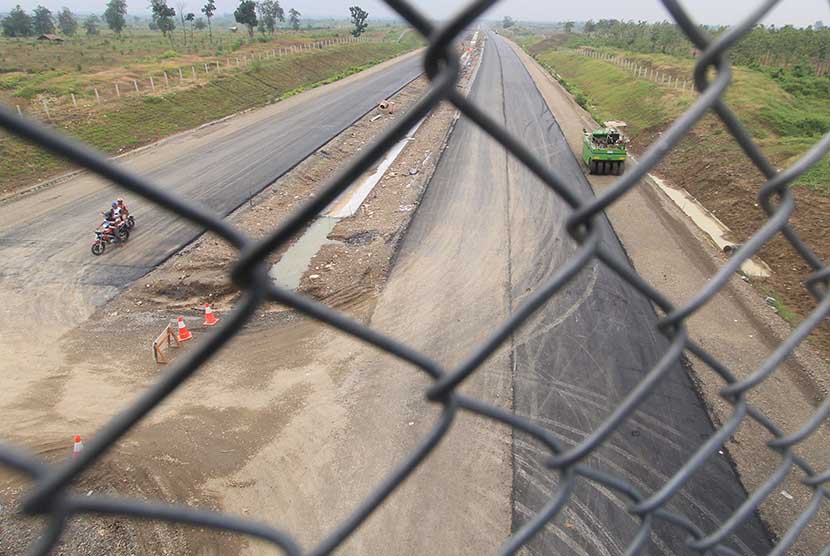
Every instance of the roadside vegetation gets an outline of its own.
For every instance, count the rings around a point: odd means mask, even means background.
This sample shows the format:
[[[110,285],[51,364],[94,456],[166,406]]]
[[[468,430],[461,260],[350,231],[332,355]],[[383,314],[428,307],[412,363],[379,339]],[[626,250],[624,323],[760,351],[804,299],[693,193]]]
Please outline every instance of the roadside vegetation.
[[[103,15],[78,15],[64,9],[55,14],[40,6],[30,14],[17,6],[0,21],[4,36],[0,40],[0,102],[54,126],[110,154],[117,154],[166,136],[245,109],[274,102],[303,90],[344,77],[421,45],[416,35],[389,24],[368,25],[368,12],[352,10],[352,20],[326,21],[304,20],[300,11],[290,7],[286,13],[277,0],[241,1],[236,15],[217,15],[214,0],[191,10],[184,2],[169,7],[166,0],[151,0],[151,17],[130,16],[123,0],[110,0]],[[0,196],[70,168],[67,163],[4,134],[0,139]],[[50,38],[38,39],[40,34],[50,34]]]
[[[696,94],[652,81],[618,65],[582,54],[586,48],[626,60],[635,66],[691,82],[696,53],[672,25],[612,22],[587,23],[583,32],[505,30],[570,91],[580,105],[589,110],[596,120],[625,120],[635,153],[643,153],[696,98]],[[733,79],[725,100],[769,158],[780,169],[792,164],[830,129],[830,73],[825,72],[830,48],[830,29],[757,29],[735,49]],[[720,122],[712,115],[705,117],[656,169],[657,174],[688,190],[734,231],[736,242],[743,242],[763,224],[767,216],[757,205],[758,187],[764,180]],[[793,325],[816,305],[800,284],[810,270],[786,242],[778,238],[764,247],[759,256],[773,268],[773,277],[755,281],[763,293],[775,299],[774,307]],[[830,161],[824,160],[795,182],[797,209],[790,221],[804,240],[825,260],[830,256],[830,245],[826,240],[826,231],[830,226]],[[817,334],[820,342],[830,347],[825,330]]]

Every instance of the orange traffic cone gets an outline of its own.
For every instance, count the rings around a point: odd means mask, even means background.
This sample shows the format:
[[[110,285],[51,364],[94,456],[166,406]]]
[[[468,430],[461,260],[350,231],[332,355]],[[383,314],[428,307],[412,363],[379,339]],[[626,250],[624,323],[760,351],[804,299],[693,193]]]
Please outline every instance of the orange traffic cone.
[[[73,457],[78,457],[83,449],[83,444],[80,436],[76,435],[74,438],[73,453]]]
[[[210,306],[206,303],[204,308],[205,316],[205,320],[203,324],[206,326],[211,326],[216,325],[219,319],[214,314]]]
[[[192,338],[192,334],[187,328],[185,324],[182,316],[178,316],[178,341],[180,342],[188,340]]]

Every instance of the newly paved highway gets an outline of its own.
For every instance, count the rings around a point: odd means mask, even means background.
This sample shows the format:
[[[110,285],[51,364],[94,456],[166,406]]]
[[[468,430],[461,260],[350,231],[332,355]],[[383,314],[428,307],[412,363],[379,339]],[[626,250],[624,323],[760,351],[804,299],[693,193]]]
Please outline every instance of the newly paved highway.
[[[554,432],[567,445],[575,445],[592,432],[638,383],[668,349],[668,342],[655,330],[656,318],[651,304],[605,266],[595,261],[583,270],[566,290],[556,295],[514,339],[514,410]],[[649,398],[586,463],[625,480],[646,494],[658,490],[714,430],[685,370],[678,363]],[[563,230],[564,206],[516,160],[507,157],[505,171],[510,197],[511,295],[514,307],[563,265],[574,254],[575,246]],[[505,90],[503,118],[506,126],[573,187],[573,192],[587,198],[591,193],[581,168],[534,83],[513,50],[493,34],[486,60],[493,80],[481,102],[490,107],[499,106],[499,88]],[[582,482],[562,518],[532,542],[532,554],[620,554],[631,539],[635,520],[625,513],[625,502],[609,491]],[[669,509],[690,518],[705,531],[715,530],[740,504],[746,496],[726,458],[717,454],[670,502]],[[544,505],[556,491],[537,444],[517,435],[514,444],[514,528],[519,526]],[[770,547],[757,519],[743,527],[730,545],[743,554],[765,554]],[[683,554],[689,552],[678,529],[657,527],[650,554]],[[607,250],[626,262],[624,251],[604,216],[599,225]]]
[[[371,325],[400,338],[449,366],[457,365],[492,329],[571,257],[576,247],[564,230],[566,206],[527,170],[473,124],[461,118],[406,237],[390,280],[378,303]],[[552,431],[567,446],[574,445],[596,429],[668,348],[668,342],[655,331],[656,318],[651,304],[604,266],[594,261],[562,292],[556,295],[504,348],[488,360],[464,386],[466,392],[489,403],[506,407]],[[373,519],[354,554],[380,554],[392,541],[395,554],[493,554],[501,541],[532,518],[558,491],[557,475],[543,466],[548,454],[538,442],[482,419],[464,416],[427,462]],[[659,489],[714,430],[685,370],[677,364],[648,400],[585,463],[619,477],[647,494]],[[359,469],[377,480],[381,472],[369,472],[399,459],[426,434],[433,420],[424,418],[423,391],[427,383],[413,370],[370,353],[353,366],[371,397],[354,409],[349,429],[372,431],[371,438],[349,438],[348,446],[333,447],[344,467]],[[515,53],[498,37],[491,33],[470,98],[525,142],[583,198],[592,193],[553,116]],[[563,513],[530,542],[527,554],[605,556],[623,554],[639,523],[626,512],[627,499],[582,480]],[[718,454],[670,500],[669,509],[689,517],[705,531],[715,530],[746,498],[726,458]],[[758,520],[743,526],[729,544],[742,554],[765,554],[770,547]],[[646,554],[687,554],[685,535],[664,525],[657,525]],[[604,217],[599,226],[606,248],[624,262],[626,255]],[[412,421],[393,432],[394,423]],[[367,489],[360,483],[356,497]]]
[[[11,323],[15,332],[19,318],[51,322],[48,332],[62,333],[67,323],[76,323],[132,281],[140,277],[201,233],[199,228],[87,173],[63,184],[0,206],[0,292],[7,301],[0,309],[0,323]],[[419,56],[411,54],[346,79],[210,127],[177,136],[162,145],[131,157],[123,163],[130,169],[193,202],[201,204],[223,216],[283,174],[372,108],[381,99],[395,92],[422,72]],[[95,257],[89,252],[94,230],[102,220],[100,213],[118,196],[123,196],[139,222],[127,246],[113,250],[112,245],[102,257]]]

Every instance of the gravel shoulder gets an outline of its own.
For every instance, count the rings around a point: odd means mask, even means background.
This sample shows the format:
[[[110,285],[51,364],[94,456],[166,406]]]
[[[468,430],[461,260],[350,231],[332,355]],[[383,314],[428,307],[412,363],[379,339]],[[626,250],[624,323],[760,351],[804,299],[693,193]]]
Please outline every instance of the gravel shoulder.
[[[689,301],[725,262],[725,258],[679,209],[650,182],[644,181],[607,211],[610,221],[634,266],[643,277],[677,305]],[[789,325],[776,315],[752,287],[736,275],[720,293],[687,322],[691,337],[741,378],[756,370],[791,331]],[[830,387],[830,361],[802,344],[777,372],[750,393],[750,402],[764,412],[788,433],[794,432],[809,419]],[[761,486],[780,463],[778,455],[764,445],[772,437],[757,424],[746,422],[726,445],[744,484],[750,492]],[[520,48],[510,43],[524,62],[578,158],[581,147],[581,129],[597,126],[563,88]],[[800,484],[801,473],[793,469],[785,481],[762,503],[760,515],[775,536],[781,537],[808,503],[811,491]],[[731,415],[732,409],[718,394],[724,383],[714,371],[697,359],[692,361],[692,374],[716,427]],[[830,430],[824,425],[799,446],[798,452],[818,470],[830,468]],[[819,552],[830,535],[830,522],[825,514],[816,517],[790,554],[814,554]],[[591,185],[598,194],[613,183],[614,177],[588,175]]]

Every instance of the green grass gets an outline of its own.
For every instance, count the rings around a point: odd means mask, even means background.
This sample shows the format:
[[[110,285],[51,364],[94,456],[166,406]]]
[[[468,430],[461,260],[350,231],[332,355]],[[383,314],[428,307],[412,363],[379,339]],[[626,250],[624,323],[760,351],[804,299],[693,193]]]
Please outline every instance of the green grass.
[[[585,57],[572,52],[558,51],[548,51],[536,57],[546,68],[555,70],[560,76],[587,97],[587,102],[597,120],[625,119],[632,134],[663,124],[679,114],[690,102],[690,98],[684,99],[677,95],[672,99],[666,99],[663,92],[659,86],[646,80],[635,80],[626,72],[617,66]]]
[[[793,163],[811,147],[830,127],[830,98],[817,86],[803,88],[807,93],[794,94],[785,89],[781,82],[766,72],[745,68],[734,68],[732,83],[726,94],[726,102],[735,112],[767,155],[781,168]],[[664,128],[690,106],[695,97],[632,75],[632,73],[611,63],[586,57],[569,50],[549,49],[536,54],[537,60],[550,71],[558,73],[575,95],[582,94],[587,100],[587,106],[597,120],[620,119],[629,123],[629,133],[633,136],[643,131]],[[622,55],[643,65],[684,77],[692,75],[693,61],[665,55],[631,53],[608,49],[612,53]],[[805,187],[830,194],[830,163],[826,160],[813,167],[794,184],[799,187]],[[802,90],[790,83],[788,89],[796,91]],[[719,156],[716,151],[707,156]]]
[[[776,310],[778,314],[790,324],[795,326],[802,321],[801,317],[794,311],[787,306],[782,299],[781,296],[773,292],[769,297],[774,301],[771,304]]]
[[[186,45],[178,29],[174,34],[172,43],[158,32],[130,28],[120,38],[106,30],[97,36],[87,36],[81,33],[59,44],[45,43],[31,38],[19,39],[0,37],[0,101],[26,109],[29,101],[36,102],[39,95],[64,96],[70,93],[92,97],[94,87],[111,92],[113,81],[122,78],[128,83],[134,79],[146,79],[151,74],[158,76],[163,71],[175,73],[180,67],[186,70],[192,65],[197,66],[230,56],[261,54],[276,48],[308,43],[318,40],[347,36],[347,29],[336,27],[330,29],[299,31],[282,30],[272,35],[256,34],[252,40],[246,35],[215,29],[212,44],[206,32],[195,32]],[[371,30],[367,33],[374,41],[395,42],[403,27],[396,28]],[[411,46],[418,39],[409,32],[402,44]]]
[[[62,130],[106,153],[118,153],[242,110],[274,102],[303,90],[337,80],[409,50],[415,43],[404,40],[400,43],[363,43],[346,47],[312,51],[304,55],[262,61],[244,71],[222,74],[198,87],[162,95],[125,98],[111,110],[91,113],[88,119],[68,122]],[[17,139],[3,138],[0,142],[0,181],[5,191],[68,169],[69,164]]]

